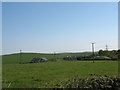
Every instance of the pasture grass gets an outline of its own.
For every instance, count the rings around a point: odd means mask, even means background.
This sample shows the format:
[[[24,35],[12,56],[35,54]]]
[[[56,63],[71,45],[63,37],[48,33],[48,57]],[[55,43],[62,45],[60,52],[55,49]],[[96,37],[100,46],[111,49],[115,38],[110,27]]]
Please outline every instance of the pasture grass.
[[[12,64],[9,60],[9,63],[4,61],[3,66],[3,72],[2,70],[3,78],[3,88],[22,88],[43,88],[47,86],[53,88],[54,86],[52,85],[60,82],[64,82],[68,80],[70,78],[77,75],[83,77],[89,76],[90,74],[103,75],[108,75],[113,76],[118,74],[118,62],[116,61],[95,61],[95,63],[94,63],[91,61],[65,61],[61,60],[56,62],[46,62],[42,63],[22,64],[15,63],[13,59],[13,61]]]
[[[62,58],[66,56],[72,56],[87,55],[91,53],[82,53],[84,54],[76,53],[77,54],[69,53],[64,53],[53,55],[55,54],[48,54],[30,53],[22,53],[22,61],[28,64],[19,64],[20,60],[20,55],[18,52],[17,54],[5,55],[2,56],[2,84],[3,88],[41,88],[46,88],[44,87],[50,88],[54,88],[54,85],[61,82],[64,82],[77,75],[84,78],[84,77],[88,77],[90,74],[103,75],[108,75],[113,76],[118,74],[118,61],[107,61],[103,60],[99,61],[99,60],[94,63],[91,61],[64,61]],[[45,57],[49,59],[50,60],[57,59],[57,61],[55,62],[50,61],[41,63],[27,63],[30,62],[33,57]]]

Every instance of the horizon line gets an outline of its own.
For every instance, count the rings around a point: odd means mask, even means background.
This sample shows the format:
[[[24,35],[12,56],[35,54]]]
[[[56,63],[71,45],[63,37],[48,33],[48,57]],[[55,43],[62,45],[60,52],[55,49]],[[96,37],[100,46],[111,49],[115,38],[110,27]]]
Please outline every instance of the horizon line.
[[[86,50],[87,51],[66,51],[56,52],[58,51],[54,52],[56,51],[52,52],[41,52],[29,51],[22,51],[21,53],[30,53],[43,54],[54,54],[67,53],[79,53],[92,52],[90,49],[90,51]],[[0,55],[9,55],[14,54],[18,54],[21,52],[14,52],[12,53],[7,53],[3,54],[3,53]],[[110,49],[107,51],[117,50],[119,49]],[[98,50],[94,51],[96,52],[100,51]],[[104,49],[99,49],[102,50],[106,50]]]

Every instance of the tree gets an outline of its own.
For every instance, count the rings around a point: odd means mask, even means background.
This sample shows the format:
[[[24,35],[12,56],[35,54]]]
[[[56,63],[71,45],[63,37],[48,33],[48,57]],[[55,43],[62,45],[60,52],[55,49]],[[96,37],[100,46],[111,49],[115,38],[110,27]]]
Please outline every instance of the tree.
[[[103,56],[104,55],[104,51],[103,50],[99,50],[98,54],[100,55],[98,56]]]
[[[117,52],[118,58],[119,60],[120,58],[120,48]]]

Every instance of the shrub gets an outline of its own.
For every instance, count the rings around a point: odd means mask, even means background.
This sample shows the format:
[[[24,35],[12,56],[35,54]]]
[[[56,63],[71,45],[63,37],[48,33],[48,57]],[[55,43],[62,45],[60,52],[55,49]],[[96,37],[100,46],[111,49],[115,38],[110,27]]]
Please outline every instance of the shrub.
[[[112,90],[120,90],[120,77],[116,76],[112,77],[114,76],[109,76],[105,75],[105,76],[96,75],[92,75],[90,76],[85,78],[81,78],[78,76],[76,76],[63,83],[64,82],[58,83],[60,84],[55,84],[54,87],[57,88],[79,88],[83,89],[98,90],[109,90],[107,89]]]

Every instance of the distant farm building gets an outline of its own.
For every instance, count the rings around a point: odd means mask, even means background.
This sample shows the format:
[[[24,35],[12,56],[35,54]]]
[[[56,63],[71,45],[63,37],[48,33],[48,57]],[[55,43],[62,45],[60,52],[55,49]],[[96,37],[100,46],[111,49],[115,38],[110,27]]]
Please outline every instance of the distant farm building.
[[[67,60],[94,60],[92,59],[97,60],[111,60],[111,58],[107,56],[94,56],[94,57],[90,55],[88,56],[67,56],[62,59]]]
[[[43,62],[47,62],[49,60],[46,58],[33,58],[30,63],[38,63]]]
[[[75,56],[67,56],[62,59],[66,60],[77,60],[77,57]]]
[[[93,58],[90,56],[77,56],[77,60],[88,60]]]

